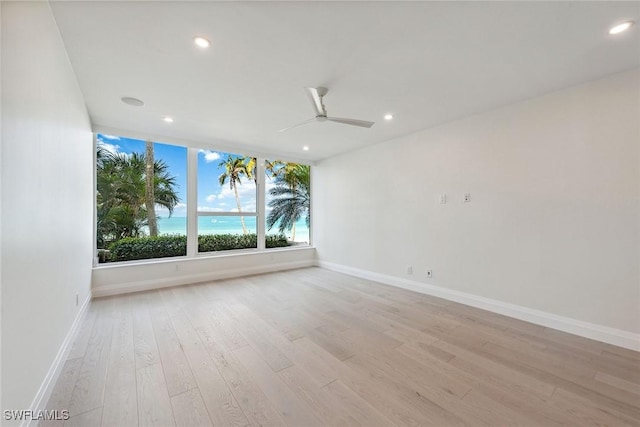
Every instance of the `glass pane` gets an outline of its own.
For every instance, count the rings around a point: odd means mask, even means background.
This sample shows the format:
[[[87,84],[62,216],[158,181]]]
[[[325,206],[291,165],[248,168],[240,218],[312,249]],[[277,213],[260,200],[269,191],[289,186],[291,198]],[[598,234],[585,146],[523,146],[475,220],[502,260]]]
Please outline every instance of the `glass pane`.
[[[96,197],[97,219],[97,248],[100,262],[123,261],[186,255],[186,210],[187,148],[103,134],[97,134]],[[153,170],[153,179],[147,183],[147,170]]]
[[[265,166],[265,190],[266,248],[282,246],[277,236],[284,236],[288,245],[310,245],[310,166],[289,162],[267,160]]]
[[[208,252],[241,249],[257,248],[256,216],[201,216],[198,217],[198,252]]]
[[[231,153],[218,152],[209,150],[200,150],[198,156],[198,174],[197,178],[198,194],[198,212],[256,212],[256,186],[254,174],[255,168],[255,158]]]

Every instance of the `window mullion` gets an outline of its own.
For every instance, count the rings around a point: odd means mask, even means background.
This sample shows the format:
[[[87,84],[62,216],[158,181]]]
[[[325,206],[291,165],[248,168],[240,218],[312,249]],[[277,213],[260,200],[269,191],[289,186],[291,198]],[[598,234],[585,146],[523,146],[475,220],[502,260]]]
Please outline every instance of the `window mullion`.
[[[266,209],[265,204],[265,172],[264,168],[265,162],[265,158],[258,157],[256,160],[256,168],[255,172],[257,179],[256,181],[257,185],[257,214],[258,212],[257,221],[257,250],[265,250],[265,237],[266,233],[265,228],[265,213]]]
[[[198,149],[192,148],[188,148],[187,169],[187,256],[192,257],[196,256],[198,251],[197,208],[197,175]]]

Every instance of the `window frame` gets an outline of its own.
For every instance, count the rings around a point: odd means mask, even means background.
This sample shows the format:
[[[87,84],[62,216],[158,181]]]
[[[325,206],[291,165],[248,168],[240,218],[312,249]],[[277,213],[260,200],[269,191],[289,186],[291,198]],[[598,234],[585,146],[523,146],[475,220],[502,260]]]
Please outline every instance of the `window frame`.
[[[266,248],[266,202],[265,183],[266,179],[265,162],[267,158],[279,158],[283,156],[275,155],[255,154],[256,162],[254,173],[256,177],[256,207],[255,212],[232,212],[198,211],[198,152],[203,149],[212,150],[232,154],[236,149],[208,147],[204,148],[201,144],[180,142],[169,138],[153,136],[130,135],[130,133],[111,129],[94,129],[93,136],[93,181],[94,193],[93,214],[94,258],[93,263],[94,268],[100,268],[161,262],[180,261],[213,257],[226,256],[284,250],[301,250],[313,248],[312,228],[309,228],[309,245],[295,245],[279,248]],[[170,145],[187,148],[187,156],[186,225],[187,248],[186,255],[178,256],[103,263],[98,263],[97,232],[97,172],[96,151],[98,143],[98,134],[109,134],[131,139],[145,140],[150,139],[155,143]],[[235,216],[256,217],[257,248],[252,248],[204,252],[198,252],[198,216]],[[313,166],[314,162],[302,159],[282,160]],[[312,210],[313,198],[311,198],[309,214],[312,218]]]

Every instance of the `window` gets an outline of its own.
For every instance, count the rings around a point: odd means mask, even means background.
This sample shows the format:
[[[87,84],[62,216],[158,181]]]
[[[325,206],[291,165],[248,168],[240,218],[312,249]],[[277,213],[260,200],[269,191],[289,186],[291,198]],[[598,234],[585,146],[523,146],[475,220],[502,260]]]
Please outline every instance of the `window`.
[[[277,160],[273,161],[265,160],[265,221],[267,233],[275,232],[284,236],[289,245],[308,245],[310,241],[310,166]],[[273,235],[267,235],[267,248]]]
[[[187,148],[114,136],[98,134],[96,157],[96,233],[99,261],[104,262],[186,255],[186,208]],[[148,174],[149,169],[154,173]]]
[[[101,134],[96,134],[96,239],[99,263],[118,262],[180,256],[188,256],[232,250],[258,250],[299,245],[309,245],[310,241],[310,195],[309,166],[282,161],[270,161],[248,155],[187,147]]]
[[[207,252],[223,250],[257,248],[257,211],[256,207],[257,189],[255,173],[256,165],[256,158],[230,153],[217,152],[209,150],[200,150],[198,154],[197,172],[198,206],[197,212],[198,216],[197,226],[198,234],[198,252]]]

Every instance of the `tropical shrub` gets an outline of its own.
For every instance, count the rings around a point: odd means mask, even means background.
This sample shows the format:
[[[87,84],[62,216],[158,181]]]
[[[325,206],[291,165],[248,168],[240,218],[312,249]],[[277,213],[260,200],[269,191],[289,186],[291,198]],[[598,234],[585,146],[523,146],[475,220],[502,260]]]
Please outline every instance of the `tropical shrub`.
[[[198,248],[199,252],[208,252],[226,250],[252,248],[257,248],[257,238],[256,234],[248,234],[244,235],[236,234],[219,234],[215,235],[200,235],[198,238]],[[269,235],[265,236],[266,248],[284,247],[289,246],[289,243],[284,235],[281,234],[277,235]]]
[[[126,237],[109,245],[109,250],[100,257],[100,262],[117,261],[124,261],[182,256],[186,256],[186,236],[159,236],[157,237]],[[199,235],[198,240],[198,252],[210,252],[236,249],[257,248],[257,234],[219,234],[217,235]],[[283,234],[277,235],[266,235],[266,248],[285,247],[290,245]]]
[[[266,242],[266,248],[270,248],[283,247],[290,246],[290,244],[284,234],[278,234],[276,235],[267,235],[265,236]]]
[[[148,217],[146,199],[146,167],[147,157],[141,153],[134,153],[127,155],[122,153],[114,154],[108,152],[102,144],[97,145],[97,168],[96,172],[97,188],[96,198],[97,222],[97,243],[98,249],[108,247],[110,242],[114,242],[126,237],[140,237],[144,234],[143,229],[148,226]],[[154,160],[153,188],[155,205],[168,209],[170,217],[179,201],[176,177],[171,175],[168,164],[161,160]]]
[[[186,245],[187,243],[186,236],[160,236],[156,237],[143,237],[141,238],[127,237],[110,244],[109,249],[111,256],[111,261],[122,261],[182,256],[186,256]]]
[[[238,249],[253,248],[257,248],[257,238],[256,234],[219,234],[215,235],[202,235],[198,236],[198,252],[209,252],[214,251]]]

